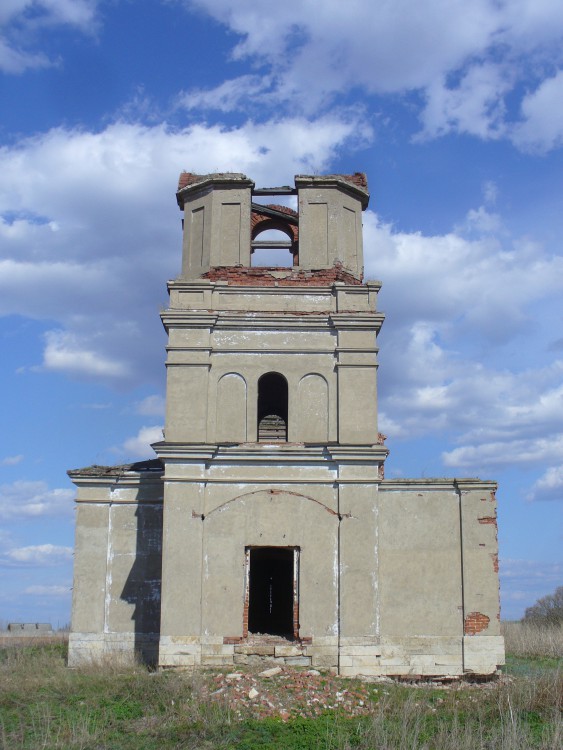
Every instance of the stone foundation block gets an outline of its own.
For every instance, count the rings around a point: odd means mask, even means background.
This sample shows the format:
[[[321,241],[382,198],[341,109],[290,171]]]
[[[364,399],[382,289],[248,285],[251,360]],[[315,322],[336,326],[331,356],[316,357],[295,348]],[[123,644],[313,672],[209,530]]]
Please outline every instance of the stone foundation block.
[[[337,653],[332,653],[322,654],[314,653],[311,658],[312,666],[316,667],[325,668],[338,667],[338,657]]]
[[[275,657],[288,657],[303,656],[305,647],[303,646],[283,645],[279,646],[276,645],[274,651]]]
[[[274,644],[262,644],[258,645],[246,644],[234,645],[235,653],[248,655],[252,654],[262,656],[275,656],[275,648]]]
[[[289,665],[296,666],[311,666],[311,658],[304,656],[289,656],[285,658],[285,663]]]

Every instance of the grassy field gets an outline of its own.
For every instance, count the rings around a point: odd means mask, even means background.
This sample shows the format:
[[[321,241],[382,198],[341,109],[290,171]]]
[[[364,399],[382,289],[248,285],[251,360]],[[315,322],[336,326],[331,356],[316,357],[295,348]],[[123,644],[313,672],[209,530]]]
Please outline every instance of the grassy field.
[[[351,718],[348,713],[332,710],[310,719],[298,698],[288,721],[277,717],[254,719],[251,702],[237,713],[221,694],[210,700],[208,687],[216,672],[181,673],[169,672],[152,673],[142,667],[123,667],[115,662],[72,671],[65,666],[65,643],[0,646],[0,747],[10,750],[28,748],[102,750],[136,750],[184,748],[192,750],[209,748],[309,750],[315,749],[404,750],[494,750],[558,750],[563,747],[561,655],[563,651],[563,629],[537,630],[514,623],[504,626],[509,657],[503,678],[483,684],[460,684],[439,686],[380,683],[369,686],[364,715]],[[342,680],[342,690],[354,691],[354,681]]]

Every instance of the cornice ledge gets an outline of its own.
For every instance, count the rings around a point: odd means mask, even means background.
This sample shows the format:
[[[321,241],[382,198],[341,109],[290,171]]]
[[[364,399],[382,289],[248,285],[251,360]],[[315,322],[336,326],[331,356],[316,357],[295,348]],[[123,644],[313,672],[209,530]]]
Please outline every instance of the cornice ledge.
[[[479,490],[491,492],[495,490],[497,486],[496,482],[474,478],[456,478],[441,477],[439,478],[404,478],[384,479],[380,486],[380,491],[389,491],[420,490],[424,491],[433,490],[450,490],[458,492],[464,492],[474,490]]]
[[[487,492],[495,492],[498,486],[496,481],[492,480],[483,480],[479,478],[455,478],[454,481],[460,492],[465,492],[473,490],[481,490]]]
[[[204,444],[180,443],[165,441],[160,441],[150,445],[161,460],[186,460],[198,462],[208,461],[214,458],[217,446],[212,444]]]
[[[366,463],[366,461],[384,461],[389,453],[389,449],[382,445],[376,444],[371,445],[350,445],[328,446],[327,451],[333,461],[340,462],[355,462]]]

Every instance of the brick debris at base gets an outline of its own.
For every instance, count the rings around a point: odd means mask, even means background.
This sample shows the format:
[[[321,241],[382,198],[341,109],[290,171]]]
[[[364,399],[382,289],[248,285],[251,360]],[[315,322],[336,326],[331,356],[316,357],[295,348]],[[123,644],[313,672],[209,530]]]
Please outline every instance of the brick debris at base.
[[[204,695],[210,699],[226,703],[236,716],[259,718],[275,716],[285,720],[297,717],[314,717],[332,710],[340,710],[350,716],[367,714],[382,686],[354,681],[343,680],[330,673],[321,673],[314,669],[302,670],[285,666],[267,669],[238,671],[211,675],[204,689]]]

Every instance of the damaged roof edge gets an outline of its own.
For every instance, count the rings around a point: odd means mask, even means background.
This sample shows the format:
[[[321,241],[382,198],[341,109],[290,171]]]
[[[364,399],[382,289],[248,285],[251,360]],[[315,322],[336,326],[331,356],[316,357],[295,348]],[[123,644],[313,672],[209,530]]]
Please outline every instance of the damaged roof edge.
[[[183,208],[184,202],[183,195],[194,190],[200,190],[213,183],[239,184],[254,189],[256,184],[243,173],[213,173],[202,175],[184,171],[180,175],[176,194],[179,207]],[[356,172],[352,174],[304,175],[295,175],[295,184],[297,188],[301,186],[314,185],[338,184],[362,196],[362,205],[365,210],[369,201],[368,184],[366,174],[362,172]],[[270,188],[263,190],[258,189],[257,193],[275,194],[276,189]],[[287,193],[288,189],[293,192],[287,185],[279,189],[281,194]]]
[[[125,464],[121,464],[109,466],[93,465],[82,468],[68,470],[67,474],[71,479],[74,477],[88,476],[101,478],[106,477],[119,476],[129,472],[142,473],[147,472],[160,473],[164,471],[164,466],[161,460],[157,458]]]

